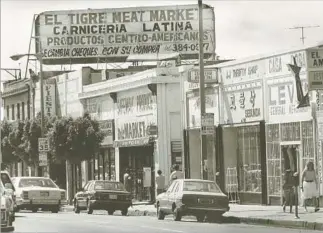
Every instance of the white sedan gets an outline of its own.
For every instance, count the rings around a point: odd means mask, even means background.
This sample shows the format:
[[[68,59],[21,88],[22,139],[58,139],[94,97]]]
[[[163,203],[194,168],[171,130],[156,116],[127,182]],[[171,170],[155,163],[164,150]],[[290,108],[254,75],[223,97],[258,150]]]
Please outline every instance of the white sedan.
[[[59,188],[50,178],[42,177],[13,177],[12,180],[16,190],[16,197],[17,209],[20,210],[25,209],[30,210],[33,212],[37,212],[40,207],[43,210],[49,210],[53,213],[57,213],[62,205],[66,204],[66,199],[65,190]]]

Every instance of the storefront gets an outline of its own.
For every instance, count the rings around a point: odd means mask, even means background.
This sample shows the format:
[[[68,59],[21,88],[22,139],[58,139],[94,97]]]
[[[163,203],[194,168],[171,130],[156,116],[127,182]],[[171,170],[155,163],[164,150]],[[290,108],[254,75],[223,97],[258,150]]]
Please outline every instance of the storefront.
[[[157,125],[157,117],[156,98],[146,85],[145,87],[143,87],[117,93],[117,97],[115,114],[116,138],[114,145],[119,156],[119,180],[125,183],[124,176],[128,168],[131,179],[129,190],[131,190],[134,198],[140,201],[153,199],[152,194],[152,182],[147,183],[148,179],[152,179],[153,174],[151,171],[154,170],[154,137],[150,133],[149,128]],[[150,168],[150,174],[143,172],[149,170]]]
[[[238,60],[217,65],[218,71],[221,78],[221,103],[220,107],[221,111],[222,144],[223,165],[222,174],[225,178],[225,190],[228,194],[231,202],[245,204],[249,203],[254,204],[266,204],[266,176],[265,137],[263,98],[263,82],[264,62],[255,61],[251,61],[243,63]]]
[[[104,106],[110,106],[107,103],[94,108],[96,112],[96,117],[102,121],[110,119],[113,119],[114,130],[113,135],[114,136],[113,147],[103,147],[101,153],[105,155],[93,163],[86,169],[92,169],[96,175],[102,179],[108,177],[122,182],[126,169],[129,169],[131,180],[131,189],[134,200],[147,201],[145,200],[153,201],[155,190],[155,173],[160,169],[166,177],[166,186],[168,183],[168,178],[170,174],[170,168],[172,163],[182,163],[181,159],[182,147],[182,133],[180,113],[180,101],[173,101],[180,100],[178,70],[180,67],[169,69],[165,75],[165,69],[158,68],[141,72],[135,74],[114,79],[101,81],[93,84],[83,85],[82,92],[78,95],[82,99],[101,98],[100,103],[110,99],[112,100],[112,105],[109,113],[104,116]],[[111,168],[111,172],[109,174],[109,167],[102,165],[108,163]]]
[[[83,179],[83,184],[87,181],[92,179],[101,180],[116,180],[115,165],[115,153],[113,145],[114,139],[114,102],[110,95],[106,94],[104,95],[86,98],[82,98],[82,102],[84,106],[84,111],[90,114],[91,118],[98,120],[101,130],[104,134],[104,138],[101,144],[100,150],[95,156],[92,160],[86,162],[83,167],[83,171],[84,175],[82,175]]]
[[[186,170],[185,174],[187,178],[200,179],[202,175],[201,167],[201,154],[200,131],[201,126],[200,107],[201,102],[199,94],[199,85],[195,83],[185,82],[184,85],[186,108],[186,129],[184,133],[185,137],[185,146],[186,150],[185,155]],[[218,95],[217,87],[215,87],[211,84],[208,84],[205,90],[205,99],[206,113],[214,113],[214,135],[206,135],[207,141],[207,154],[205,158],[203,169],[207,176],[207,179],[212,180],[216,180],[216,126],[219,122]]]
[[[298,108],[300,93],[295,83],[296,75],[288,68],[287,64],[292,64],[301,67],[299,76],[302,86],[302,91],[305,95],[308,91],[308,85],[306,69],[306,56],[305,50],[299,50],[280,55],[273,56],[266,59],[266,83],[267,97],[266,106],[268,117],[266,128],[267,160],[268,180],[268,204],[274,205],[278,205],[282,203],[283,185],[283,176],[286,170],[289,169],[295,172],[302,172],[308,161],[313,161],[317,168],[317,159],[315,147],[315,126],[312,115],[312,110],[311,106]],[[309,102],[311,102],[312,96],[310,95]]]

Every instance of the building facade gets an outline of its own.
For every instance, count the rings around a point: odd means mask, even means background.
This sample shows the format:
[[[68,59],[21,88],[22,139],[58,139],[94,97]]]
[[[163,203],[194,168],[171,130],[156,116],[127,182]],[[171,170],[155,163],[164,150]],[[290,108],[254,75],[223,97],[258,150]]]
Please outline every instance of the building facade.
[[[114,167],[113,176],[103,176],[102,179],[113,179],[123,182],[123,175],[128,168],[132,178],[131,187],[134,198],[138,200],[154,200],[154,181],[155,173],[158,169],[162,170],[166,177],[169,177],[172,157],[176,156],[176,151],[172,153],[172,145],[181,141],[182,137],[180,123],[180,101],[173,101],[180,98],[179,86],[180,84],[176,71],[173,75],[166,75],[157,68],[110,80],[103,80],[94,84],[83,85],[82,91],[79,95],[80,100],[87,106],[85,109],[89,109],[90,103],[94,98],[101,100],[95,102],[93,110],[100,121],[110,120],[113,126],[113,136],[110,140],[106,154],[110,154],[112,159],[108,166]],[[177,148],[177,153],[182,154],[181,148]],[[97,166],[102,166],[99,162]]]
[[[215,163],[215,171],[218,175],[215,179],[229,196],[232,202],[241,203],[252,203],[278,205],[282,203],[283,189],[283,176],[286,170],[290,169],[296,172],[302,172],[308,161],[314,162],[320,182],[320,195],[322,195],[322,150],[317,129],[322,119],[319,114],[321,95],[320,91],[308,91],[308,79],[310,51],[319,47],[297,48],[271,54],[267,56],[260,56],[232,61],[207,67],[218,71],[219,83],[219,105],[212,107],[209,90],[212,86],[206,87],[206,112],[213,112],[218,114],[219,122],[216,126],[216,134],[214,138],[215,149],[213,155]],[[184,112],[186,125],[189,131],[193,124],[192,105],[186,104]],[[201,150],[193,152],[190,145],[183,154],[184,159],[193,160],[186,154],[197,153]],[[189,168],[190,174],[195,176],[192,170],[201,169],[194,165]],[[184,91],[188,97],[191,92],[184,84]],[[199,144],[199,130],[197,130],[195,144]],[[298,108],[299,103],[304,103],[307,97],[308,100],[304,107]],[[190,136],[184,138],[192,143]],[[216,100],[216,93],[211,98]],[[193,163],[184,161],[189,166]],[[217,90],[214,84],[212,89]],[[321,63],[318,59],[317,66]],[[199,161],[195,161],[201,166]]]

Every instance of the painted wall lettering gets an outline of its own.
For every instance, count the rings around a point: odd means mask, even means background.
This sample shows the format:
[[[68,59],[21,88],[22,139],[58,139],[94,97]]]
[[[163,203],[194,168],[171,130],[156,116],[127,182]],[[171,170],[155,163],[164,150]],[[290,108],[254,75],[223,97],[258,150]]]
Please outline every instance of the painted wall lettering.
[[[118,140],[135,139],[140,138],[147,137],[147,126],[145,122],[143,121],[139,121],[141,122],[133,122],[125,123],[121,125],[119,125],[118,130]]]

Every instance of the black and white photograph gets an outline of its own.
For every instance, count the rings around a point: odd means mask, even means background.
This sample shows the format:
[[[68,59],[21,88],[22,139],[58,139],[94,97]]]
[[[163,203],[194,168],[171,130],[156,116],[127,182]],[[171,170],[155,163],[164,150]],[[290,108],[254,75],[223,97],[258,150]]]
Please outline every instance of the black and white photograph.
[[[1,23],[0,98],[1,232],[32,233],[100,232],[132,233],[136,232],[155,233],[232,233],[291,233],[323,231],[323,0],[159,0],[0,0]]]

